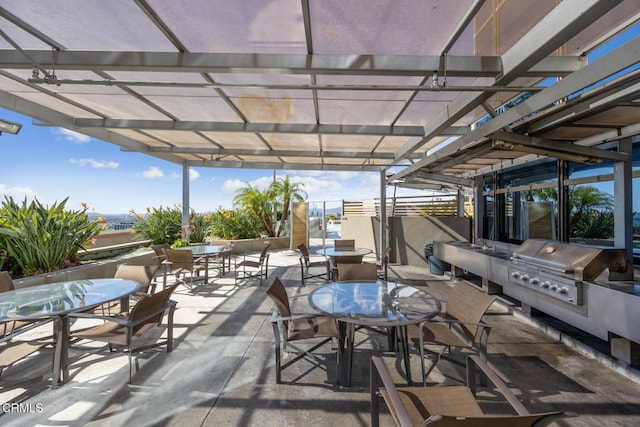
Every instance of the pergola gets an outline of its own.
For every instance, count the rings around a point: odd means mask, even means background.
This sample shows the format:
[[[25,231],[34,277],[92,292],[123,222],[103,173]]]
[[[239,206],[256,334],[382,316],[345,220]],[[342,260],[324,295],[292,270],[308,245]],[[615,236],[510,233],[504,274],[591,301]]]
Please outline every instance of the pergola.
[[[473,177],[547,156],[585,162],[630,160],[630,154],[593,147],[608,141],[640,134],[639,73],[631,67],[640,60],[640,36],[611,49],[599,59],[587,61],[588,54],[640,20],[640,0],[402,0],[398,1],[282,0],[272,1],[152,0],[114,1],[54,0],[46,2],[0,0],[0,106],[32,117],[40,124],[63,127],[183,166],[183,209],[188,210],[188,167],[202,167],[370,171],[380,171],[382,196],[386,184],[428,189],[458,189],[474,185]]]

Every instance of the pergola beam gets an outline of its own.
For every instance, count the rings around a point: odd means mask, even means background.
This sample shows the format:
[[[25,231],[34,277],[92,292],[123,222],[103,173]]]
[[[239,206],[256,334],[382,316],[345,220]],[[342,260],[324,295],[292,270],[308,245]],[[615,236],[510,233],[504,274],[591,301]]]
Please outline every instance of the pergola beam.
[[[188,147],[166,146],[160,146],[158,147],[152,147],[138,152],[161,153],[188,154],[214,156],[271,156],[294,157],[340,158],[393,160],[394,156],[392,152],[352,151],[330,151],[308,150],[271,150],[249,149],[231,149],[208,147]]]
[[[494,77],[504,73],[501,58],[496,56],[462,56],[448,55],[444,58],[437,56],[381,55],[275,54],[221,53],[167,52],[70,51],[62,50],[56,53],[55,70],[172,72],[211,73],[258,73],[263,72],[289,74],[337,74],[426,76],[441,68],[442,60],[448,77]],[[577,57],[552,57],[539,60],[530,64],[530,69],[522,71],[524,76],[562,76],[577,70],[583,65],[582,59]],[[23,55],[13,50],[1,50],[0,68],[32,70],[33,65]],[[51,63],[51,50],[30,50],[29,55],[32,61],[44,64]]]
[[[525,152],[527,147],[537,150],[542,150],[548,152],[548,157],[555,157],[554,154],[583,156],[588,158],[604,160],[619,161],[625,161],[629,159],[630,153],[624,153],[577,145],[570,143],[554,140],[547,140],[540,138],[517,134],[512,132],[499,131],[489,135],[492,139],[514,144],[522,147]]]
[[[473,187],[475,184],[474,180],[470,179],[455,177],[457,176],[427,172],[419,172],[413,176],[413,178],[441,182],[456,185],[456,186]]]
[[[212,160],[188,160],[184,163],[191,167],[210,167],[250,169],[265,169],[288,170],[303,170],[342,171],[359,171],[378,172],[385,169],[387,165],[351,165],[323,163],[291,163],[275,162],[235,161]]]
[[[100,128],[154,130],[169,130],[190,131],[276,133],[311,134],[341,134],[422,137],[424,133],[423,126],[397,126],[306,124],[262,123],[191,121],[155,120],[100,119],[82,118],[75,118],[72,125],[77,129]],[[445,129],[441,135],[446,136],[464,135],[469,131],[468,127],[459,126]]]
[[[594,22],[618,4],[621,0],[565,0],[558,5],[530,31],[526,34],[503,55],[503,73],[495,79],[487,78],[480,78],[475,81],[478,86],[495,85],[503,85],[508,84],[548,56],[551,52]],[[440,133],[441,130],[451,125],[490,97],[491,93],[463,93],[456,98],[431,121],[425,128],[425,136],[422,141],[408,143],[396,151],[396,158],[400,160]],[[430,159],[425,159],[424,163],[417,163],[396,175],[397,180],[428,163]],[[455,142],[449,145],[454,147],[454,152],[464,147]],[[501,125],[506,127],[511,122]],[[572,74],[581,72],[577,71]]]

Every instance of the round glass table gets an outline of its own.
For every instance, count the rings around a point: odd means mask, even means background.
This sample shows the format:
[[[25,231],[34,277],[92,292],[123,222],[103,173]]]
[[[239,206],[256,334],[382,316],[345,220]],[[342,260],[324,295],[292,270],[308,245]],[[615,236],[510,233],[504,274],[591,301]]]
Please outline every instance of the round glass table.
[[[353,357],[354,335],[356,326],[369,326],[394,329],[399,333],[408,383],[411,383],[407,334],[406,327],[411,324],[417,324],[430,319],[439,314],[441,310],[441,304],[439,300],[423,290],[401,283],[378,280],[379,281],[354,281],[334,282],[321,286],[310,293],[308,298],[310,306],[315,310],[325,315],[333,317],[346,325],[346,334],[348,355],[346,385],[350,384],[351,369]]]
[[[199,258],[204,258],[204,269],[205,273],[204,282],[208,283],[209,276],[210,258],[219,258],[220,262],[216,264],[216,269],[220,270],[220,275],[223,276],[228,271],[230,271],[231,265],[231,246],[213,245],[192,245],[188,246],[182,247],[176,249],[183,250],[190,250],[194,259]],[[165,276],[165,281],[164,285],[166,288],[166,273]]]
[[[58,327],[54,328],[56,342],[52,388],[57,388],[59,381],[68,378],[68,354],[69,314],[90,309],[120,298],[123,310],[127,309],[129,296],[139,290],[140,284],[136,281],[112,278],[103,279],[89,279],[60,282],[18,289],[6,292],[0,293],[0,322],[5,321],[54,318],[58,323]]]

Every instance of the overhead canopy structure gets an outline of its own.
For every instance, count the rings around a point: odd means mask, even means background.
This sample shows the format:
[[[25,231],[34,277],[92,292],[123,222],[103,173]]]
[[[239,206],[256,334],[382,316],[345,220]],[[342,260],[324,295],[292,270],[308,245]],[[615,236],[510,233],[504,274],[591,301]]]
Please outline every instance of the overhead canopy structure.
[[[639,73],[630,69],[640,58],[640,38],[633,38],[597,60],[587,61],[587,54],[638,22],[640,10],[639,0],[457,0],[342,1],[334,0],[214,1],[210,0],[14,1],[0,0],[0,106],[32,117],[43,124],[68,128],[118,145],[188,167],[263,168],[268,169],[386,171],[391,181],[426,188],[468,186],[474,176],[546,155],[588,162],[625,159],[625,155],[591,147],[608,139],[640,133]],[[613,76],[608,85],[597,84]]]

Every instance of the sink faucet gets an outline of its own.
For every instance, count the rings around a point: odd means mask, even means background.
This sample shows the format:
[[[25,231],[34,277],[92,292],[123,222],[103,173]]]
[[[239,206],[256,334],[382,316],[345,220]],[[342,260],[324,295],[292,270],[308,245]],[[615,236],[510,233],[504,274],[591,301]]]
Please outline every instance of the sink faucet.
[[[480,245],[484,248],[488,247],[487,246],[486,240],[482,239],[481,239],[478,241]]]

